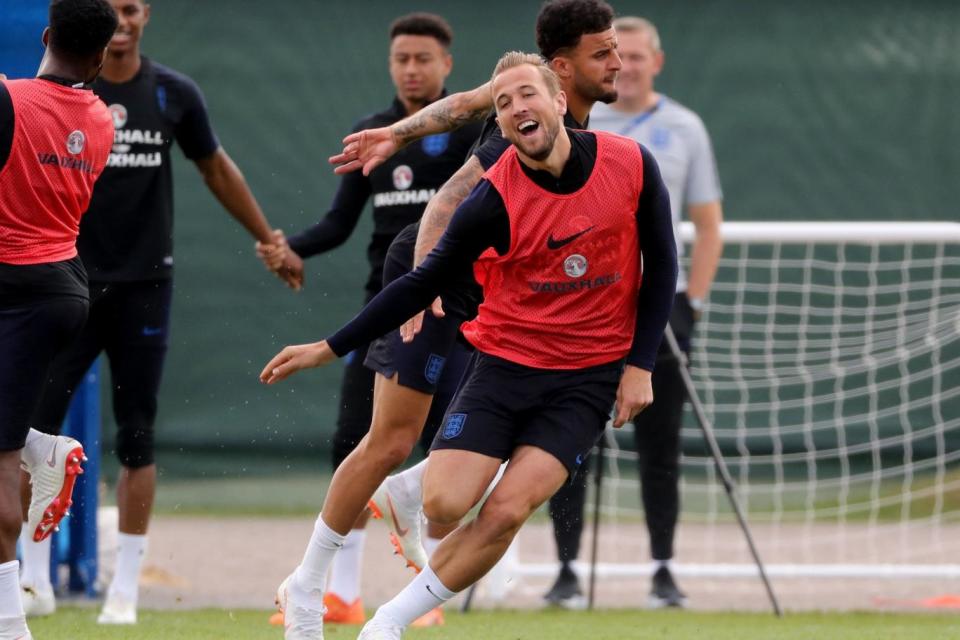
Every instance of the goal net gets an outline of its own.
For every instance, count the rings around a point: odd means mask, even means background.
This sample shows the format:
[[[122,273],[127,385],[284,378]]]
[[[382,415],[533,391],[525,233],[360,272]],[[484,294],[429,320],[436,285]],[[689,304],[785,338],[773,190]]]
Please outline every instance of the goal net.
[[[692,375],[770,576],[960,577],[960,242],[960,223],[816,223],[724,223],[725,248],[715,284],[695,335]],[[682,511],[678,532],[677,573],[690,576],[745,576],[757,574],[698,426],[688,410],[683,428]],[[651,573],[631,428],[609,429],[601,495],[598,575],[605,577]],[[518,574],[555,576],[556,564],[541,558],[530,562],[520,554]],[[591,552],[585,537],[579,560],[584,571]],[[693,233],[689,224],[682,230],[688,243]]]

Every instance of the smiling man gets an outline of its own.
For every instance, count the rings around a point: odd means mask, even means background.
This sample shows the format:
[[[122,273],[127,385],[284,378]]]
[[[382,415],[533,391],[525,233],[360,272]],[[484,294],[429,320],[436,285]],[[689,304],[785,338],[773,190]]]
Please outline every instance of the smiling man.
[[[364,304],[381,290],[384,279],[394,280],[397,260],[387,249],[401,230],[420,219],[431,196],[458,170],[481,129],[478,123],[450,133],[436,135],[409,146],[366,176],[354,172],[343,176],[326,216],[319,222],[290,238],[285,248],[281,237],[276,245],[258,245],[258,252],[269,268],[281,268],[285,259],[300,264],[302,259],[328,252],[348,241],[369,201],[372,205],[373,231],[366,251],[370,269],[365,288]],[[454,363],[467,361],[465,355],[440,358],[427,349],[401,345],[398,338],[388,337],[369,346],[361,345],[347,359],[342,378],[332,452],[333,469],[337,470],[368,433],[378,434],[384,428],[409,432],[415,441],[427,421],[422,444],[426,451],[462,370]],[[389,108],[361,119],[354,130],[388,125],[413,114],[446,95],[444,84],[454,64],[449,50],[454,31],[440,15],[415,12],[395,19],[390,26],[389,71],[397,94]],[[332,525],[350,530],[331,569],[328,589],[324,592],[325,622],[359,624],[365,621],[360,585],[366,515],[351,512],[339,517],[329,512]],[[373,414],[374,388],[379,402],[391,409]],[[429,411],[433,395],[437,393],[436,411]],[[366,468],[360,475],[367,477],[380,473]],[[401,351],[406,351],[402,366],[395,363]],[[430,616],[435,623],[443,619],[439,611]],[[435,528],[432,533],[441,538],[447,531]],[[432,323],[427,331],[442,330],[438,323]],[[359,501],[361,511],[370,493]],[[353,488],[362,491],[362,483],[352,483]]]
[[[397,325],[439,295],[454,293],[465,275],[475,273],[485,296],[476,318],[463,326],[463,334],[477,350],[433,444],[424,479],[424,510],[429,520],[444,523],[459,521],[480,501],[503,461],[509,460],[505,473],[473,521],[459,527],[440,544],[427,565],[407,588],[378,610],[359,635],[364,640],[396,640],[414,619],[480,579],[498,561],[527,517],[573,475],[602,432],[613,404],[618,428],[653,401],[649,378],[672,303],[677,271],[668,197],[654,160],[646,150],[630,139],[567,129],[561,124],[568,104],[557,77],[539,56],[510,52],[498,62],[490,84],[500,130],[511,146],[489,170],[457,211],[435,249],[419,268],[388,286],[354,320],[326,341],[284,348],[263,370],[261,380],[273,384],[304,368],[326,365],[358,344]]]
[[[213,132],[201,92],[191,79],[140,54],[140,42],[150,17],[150,5],[138,0],[109,0],[120,22],[108,46],[100,77],[91,88],[110,109],[116,129],[112,150],[79,229],[78,252],[89,275],[90,311],[86,326],[74,342],[54,361],[31,424],[45,433],[59,431],[75,389],[97,355],[104,351],[110,364],[114,413],[118,427],[116,453],[122,465],[116,487],[119,512],[119,546],[115,573],[99,621],[111,624],[135,623],[140,570],[146,550],[148,526],[156,487],[153,429],[157,411],[157,398],[169,337],[169,318],[173,286],[173,187],[171,150],[174,140],[198,169],[211,192],[225,208],[255,239],[269,243],[274,235],[242,175]],[[50,614],[56,605],[49,579],[50,540],[37,544],[24,538],[24,596],[28,614]],[[289,285],[299,287],[299,274],[285,273]]]

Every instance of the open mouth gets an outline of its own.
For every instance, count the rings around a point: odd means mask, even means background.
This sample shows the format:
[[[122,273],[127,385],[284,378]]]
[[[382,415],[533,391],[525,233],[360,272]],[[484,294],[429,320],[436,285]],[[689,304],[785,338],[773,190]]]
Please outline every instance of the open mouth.
[[[519,132],[522,136],[527,137],[532,136],[539,128],[539,123],[532,119],[528,119],[520,123],[517,128]]]

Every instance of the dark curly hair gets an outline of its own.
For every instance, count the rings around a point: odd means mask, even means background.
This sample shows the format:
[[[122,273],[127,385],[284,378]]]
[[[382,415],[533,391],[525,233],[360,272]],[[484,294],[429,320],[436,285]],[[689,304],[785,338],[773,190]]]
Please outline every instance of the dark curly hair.
[[[452,29],[445,19],[438,15],[430,13],[418,12],[402,16],[393,21],[390,27],[389,34],[391,40],[400,35],[416,35],[434,37],[444,48],[449,48],[453,38],[453,33]]]
[[[608,3],[603,0],[548,0],[542,6],[536,22],[536,41],[542,56],[548,60],[576,47],[583,35],[602,32],[611,28],[614,15],[614,11]]]
[[[102,51],[108,44],[117,27],[118,21],[115,11],[107,0],[51,0],[49,7],[50,47],[59,54],[78,59],[87,59]]]

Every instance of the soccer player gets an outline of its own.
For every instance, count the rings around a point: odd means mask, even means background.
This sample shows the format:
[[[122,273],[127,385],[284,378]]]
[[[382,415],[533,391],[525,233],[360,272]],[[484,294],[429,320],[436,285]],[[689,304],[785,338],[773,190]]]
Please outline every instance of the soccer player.
[[[616,37],[612,27],[613,10],[607,3],[596,0],[554,0],[543,5],[536,21],[536,40],[541,53],[558,75],[567,99],[568,109],[564,117],[565,125],[577,129],[586,128],[589,113],[595,102],[611,102],[616,99],[615,82],[621,63],[616,51]],[[345,151],[330,161],[343,163],[338,173],[363,168],[366,172],[387,158],[401,146],[409,144],[420,136],[445,130],[489,112],[493,105],[488,85],[470,91],[452,95],[391,126],[352,134],[345,139]],[[455,209],[510,144],[500,133],[494,115],[487,119],[483,134],[470,159],[432,199],[425,212],[416,246],[416,262],[420,262],[446,227]],[[374,506],[389,504],[393,517],[387,521],[402,553],[413,566],[422,567],[425,563],[424,551],[420,544],[419,514],[422,498],[422,479],[425,461],[387,480],[374,497]],[[475,295],[469,294],[452,302],[449,295],[445,305],[448,317],[442,321],[457,327],[476,313]],[[443,353],[444,345],[433,342],[430,353]],[[433,341],[430,336],[419,335],[413,344]],[[430,551],[440,541],[428,537],[426,545]],[[417,322],[436,324],[429,314],[422,320],[420,315]],[[462,287],[466,290],[473,288],[472,279]],[[412,264],[415,257],[411,255],[405,259]]]
[[[616,136],[564,129],[566,101],[556,76],[539,56],[510,52],[497,63],[491,85],[501,132],[514,146],[498,160],[458,210],[436,248],[417,270],[389,285],[356,319],[325,341],[284,348],[261,372],[263,382],[274,383],[303,368],[327,364],[362,340],[398,324],[439,295],[454,295],[463,277],[475,272],[485,292],[477,317],[462,330],[477,350],[432,448],[425,479],[425,511],[431,521],[458,521],[478,502],[504,460],[510,461],[502,478],[473,521],[460,527],[441,543],[428,565],[402,593],[379,609],[360,634],[360,638],[398,639],[411,621],[481,578],[503,553],[526,518],[574,473],[603,430],[611,407],[616,403],[616,427],[653,402],[649,375],[672,303],[677,269],[668,198],[653,159],[637,142]]]
[[[441,133],[409,146],[366,176],[355,172],[343,176],[328,213],[320,222],[283,242],[282,235],[274,245],[258,244],[258,253],[269,268],[276,269],[289,259],[300,267],[303,259],[331,250],[343,244],[351,235],[368,201],[372,201],[373,230],[367,252],[370,270],[366,285],[364,304],[380,291],[384,281],[391,281],[411,268],[396,248],[387,253],[399,231],[419,220],[430,198],[462,164],[481,128],[477,123],[450,133]],[[332,453],[335,471],[369,431],[379,432],[383,425],[371,425],[371,419],[390,421],[392,429],[408,428],[415,439],[423,428],[422,445],[426,451],[467,361],[466,350],[460,347],[448,358],[456,329],[449,331],[438,321],[430,321],[426,331],[443,345],[442,355],[419,347],[428,344],[426,339],[418,345],[402,345],[397,332],[368,345],[362,345],[346,359]],[[453,36],[451,27],[441,16],[416,12],[396,19],[389,27],[389,69],[397,94],[389,108],[359,120],[354,131],[391,125],[447,95],[444,85],[454,63],[449,51]],[[324,595],[325,622],[360,624],[366,619],[359,592],[366,513],[362,514],[348,534],[330,572],[330,584]],[[379,402],[385,410],[372,413],[375,377]],[[428,420],[432,398],[440,386],[440,393]],[[448,531],[434,528],[433,533],[440,538]],[[391,515],[386,504],[378,515]],[[432,615],[435,623],[441,619],[439,611]]]
[[[141,0],[110,0],[119,22],[108,49],[101,76],[93,85],[94,93],[108,106],[116,127],[113,148],[81,226],[78,249],[90,279],[91,312],[81,335],[53,362],[47,384],[30,424],[45,432],[58,432],[73,392],[95,358],[104,350],[110,363],[114,412],[118,426],[117,453],[122,467],[118,478],[119,544],[116,568],[99,621],[103,623],[134,624],[140,571],[146,549],[148,525],[156,487],[153,438],[159,384],[167,347],[173,271],[172,243],[173,201],[171,147],[174,140],[199,169],[207,186],[228,212],[259,241],[269,242],[274,235],[240,171],[220,145],[210,125],[202,94],[191,79],[141,55],[139,43],[150,16],[150,6]],[[39,545],[24,539],[24,582],[29,613],[50,613],[56,607],[49,581],[49,540]],[[286,272],[288,283],[298,286],[299,274]]]
[[[76,241],[81,217],[89,203],[94,184],[107,163],[114,132],[109,112],[87,86],[97,75],[104,59],[105,49],[118,20],[106,0],[52,0],[49,9],[49,25],[41,37],[46,48],[36,79],[7,81],[0,75],[0,337],[0,476],[0,639],[29,639],[19,583],[16,544],[21,529],[20,470],[21,462],[35,486],[34,501],[44,501],[39,511],[31,505],[27,537],[47,538],[68,507],[73,481],[78,471],[83,448],[73,439],[45,435],[29,429],[29,418],[39,399],[51,360],[81,329],[89,308],[86,274],[77,254]]]
[[[623,66],[617,82],[618,98],[613,105],[598,104],[590,114],[594,128],[632,137],[650,150],[658,162],[670,196],[672,214],[679,252],[684,249],[677,229],[685,209],[697,232],[692,247],[689,279],[681,270],[670,325],[682,349],[689,354],[693,329],[714,278],[721,253],[722,194],[709,135],[697,114],[655,90],[654,82],[665,60],[656,26],[640,17],[621,17],[614,21]],[[679,367],[666,342],[662,343],[652,381],[656,404],[635,419],[636,448],[639,456],[643,506],[655,568],[648,603],[649,607],[684,606],[686,596],[677,586],[669,569],[679,511],[680,433],[686,392]],[[586,491],[586,476],[562,488],[549,502],[561,567],[557,580],[545,598],[563,606],[574,605],[582,596],[577,577],[569,564],[578,556]]]

